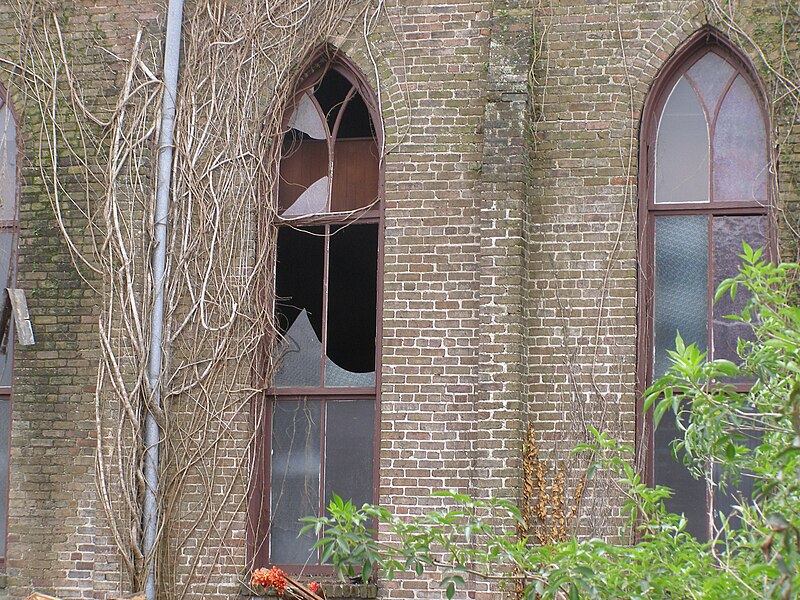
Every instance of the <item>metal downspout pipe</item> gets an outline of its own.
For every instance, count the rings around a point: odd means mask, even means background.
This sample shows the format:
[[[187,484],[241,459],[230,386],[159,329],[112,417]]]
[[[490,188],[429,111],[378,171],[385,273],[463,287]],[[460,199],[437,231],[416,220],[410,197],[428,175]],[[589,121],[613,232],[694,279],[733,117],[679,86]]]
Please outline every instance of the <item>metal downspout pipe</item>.
[[[155,205],[153,251],[151,258],[153,297],[148,375],[151,397],[145,420],[144,443],[144,460],[145,496],[142,510],[143,548],[145,559],[145,590],[146,600],[156,600],[155,555],[154,550],[159,526],[158,519],[158,449],[160,438],[160,428],[152,412],[161,410],[161,383],[163,347],[164,303],[167,239],[167,228],[173,159],[173,135],[175,122],[178,74],[180,54],[183,0],[169,0],[164,54],[163,77],[164,85],[158,155],[158,167]]]

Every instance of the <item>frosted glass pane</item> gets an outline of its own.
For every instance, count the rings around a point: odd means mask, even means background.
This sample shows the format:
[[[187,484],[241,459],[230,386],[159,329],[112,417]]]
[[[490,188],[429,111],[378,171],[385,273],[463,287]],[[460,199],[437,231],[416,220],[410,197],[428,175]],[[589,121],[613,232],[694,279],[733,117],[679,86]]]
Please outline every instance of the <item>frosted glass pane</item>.
[[[296,108],[288,120],[288,127],[296,129],[306,134],[313,139],[322,140],[328,137],[327,130],[314,101],[308,94],[303,94],[298,103]]]
[[[280,564],[304,564],[311,558],[312,563],[316,562],[310,549],[317,540],[313,533],[297,538],[302,525],[298,520],[305,516],[320,514],[321,416],[321,403],[317,401],[294,402],[289,400],[274,403],[271,438],[272,442],[270,488],[271,497],[270,528],[270,555],[272,562]]]
[[[17,173],[16,158],[16,125],[8,106],[4,105],[0,110],[0,220],[14,220],[16,216]]]
[[[655,432],[654,441],[654,484],[670,487],[675,493],[665,500],[665,507],[671,512],[684,515],[688,520],[687,531],[700,540],[708,540],[708,514],[706,490],[706,482],[702,479],[695,479],[681,462],[682,457],[678,454],[678,461],[674,460],[672,456],[671,442],[680,436],[680,432],[675,422],[675,415],[670,411],[664,417]]]
[[[655,203],[690,202],[708,202],[709,174],[709,139],[707,123],[702,108],[694,91],[685,78],[681,78],[672,90],[661,117],[658,129],[656,144]]]
[[[320,364],[322,352],[322,345],[309,320],[307,312],[304,308],[284,336],[284,338],[278,347],[281,363],[274,380],[274,387],[315,387],[319,385],[320,375]]]
[[[767,217],[763,216],[742,216],[714,217],[712,224],[712,232],[714,243],[714,289],[724,280],[737,274],[741,263],[739,256],[743,251],[741,242],[745,241],[753,248],[765,247],[767,240]],[[737,343],[738,338],[752,339],[752,329],[748,325],[727,319],[724,316],[740,313],[751,295],[743,288],[739,288],[734,302],[727,293],[713,306],[713,322],[712,333],[714,358],[722,358],[738,362]]]
[[[765,128],[761,106],[746,80],[740,74],[737,78],[723,101],[715,127],[713,178],[715,200],[752,200],[767,202],[767,185],[768,165]]]
[[[345,500],[351,500],[358,506],[373,501],[374,420],[374,400],[362,401],[332,401],[327,403],[326,432],[325,492],[326,507],[334,492]]]
[[[329,178],[326,175],[310,185],[281,215],[285,218],[317,214],[327,212],[328,199],[329,195]]]
[[[708,233],[706,216],[662,216],[656,218],[655,231],[654,377],[662,376],[670,364],[667,351],[674,348],[676,336],[678,331],[686,344],[695,343],[703,351],[707,346],[708,284]]]
[[[709,115],[714,115],[716,107],[722,93],[735,72],[733,67],[721,57],[713,52],[708,52],[688,70],[687,75],[699,91],[702,100]]]

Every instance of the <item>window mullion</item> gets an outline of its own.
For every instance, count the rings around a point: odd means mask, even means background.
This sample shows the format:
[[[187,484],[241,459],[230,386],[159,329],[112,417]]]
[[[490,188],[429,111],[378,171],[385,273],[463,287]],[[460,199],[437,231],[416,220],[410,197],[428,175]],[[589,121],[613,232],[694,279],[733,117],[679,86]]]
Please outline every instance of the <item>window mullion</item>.
[[[323,263],[322,315],[322,330],[321,335],[322,353],[320,371],[320,386],[325,388],[326,380],[326,367],[328,351],[328,314],[329,296],[330,246],[331,226],[327,224],[324,228]]]

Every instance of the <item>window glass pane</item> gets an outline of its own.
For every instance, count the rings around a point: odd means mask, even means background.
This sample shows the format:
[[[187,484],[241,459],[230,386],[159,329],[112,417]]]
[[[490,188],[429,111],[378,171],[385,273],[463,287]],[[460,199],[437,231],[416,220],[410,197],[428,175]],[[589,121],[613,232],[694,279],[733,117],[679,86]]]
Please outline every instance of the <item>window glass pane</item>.
[[[714,290],[723,280],[737,275],[741,262],[739,256],[742,252],[742,242],[745,241],[754,248],[764,247],[767,242],[767,218],[763,215],[758,216],[740,216],[714,217],[712,224],[712,232],[714,243]],[[750,296],[745,289],[739,288],[734,302],[727,293],[713,306],[713,324],[712,333],[714,358],[722,358],[738,362],[737,345],[737,338],[752,339],[752,328],[746,324],[726,319],[725,316],[740,313]]]
[[[688,78],[695,84],[708,114],[713,116],[716,111],[716,107],[722,93],[735,72],[734,68],[725,60],[714,52],[708,52],[689,69],[687,73]]]
[[[16,262],[13,253],[13,248],[14,232],[7,230],[0,230],[0,309],[2,309],[3,302],[10,302],[5,288],[13,286],[14,280],[14,272],[9,270]],[[11,332],[9,328],[8,337],[5,347],[0,346],[0,386],[12,386],[13,348]],[[13,327],[13,318],[9,323],[9,327]]]
[[[374,411],[374,399],[359,401],[331,401],[327,403],[326,434],[325,491],[325,507],[335,493],[345,500],[351,500],[357,506],[373,501]]]
[[[298,520],[305,516],[320,514],[321,403],[317,401],[281,401],[274,403],[271,440],[272,444],[271,463],[270,560],[279,564],[304,564],[308,561],[315,563],[314,553],[310,549],[317,540],[313,533],[297,538],[302,525]]]
[[[324,227],[312,227],[300,229],[281,227],[278,234],[276,274],[276,317],[280,331],[285,337],[276,350],[281,362],[274,379],[274,387],[317,387],[321,383],[323,268],[325,236]]]
[[[677,331],[687,344],[694,343],[703,351],[707,346],[708,285],[708,222],[706,216],[658,216],[655,225],[655,243],[654,378],[661,376],[670,365],[667,350],[674,348]]]
[[[11,402],[7,395],[0,397],[0,556],[4,557],[6,553],[6,537],[7,527],[8,505],[9,463],[9,441],[11,418]]]
[[[378,224],[355,224],[333,228],[330,240],[330,261],[329,268],[327,357],[325,383],[329,386],[346,387],[375,386],[375,358]]]
[[[332,211],[337,212],[354,210],[368,206],[378,200],[379,170],[378,148],[374,139],[344,139],[336,142],[334,153],[334,169],[332,203]]]
[[[17,184],[16,177],[17,172],[16,161],[16,125],[8,105],[4,105],[0,110],[0,220],[15,220]]]
[[[715,200],[752,200],[767,202],[767,186],[768,164],[766,142],[766,133],[761,105],[745,79],[739,75],[724,99],[715,125],[713,179]]]
[[[655,158],[655,203],[688,202],[708,202],[709,174],[708,164],[709,146],[708,129],[705,116],[696,94],[685,78],[681,78],[673,89],[665,105],[658,128]]]
[[[298,102],[287,123],[288,127],[295,129],[307,135],[312,139],[323,140],[328,137],[328,133],[317,106],[313,99],[307,94],[303,94]]]
[[[681,455],[675,460],[672,456],[671,442],[680,436],[680,432],[675,422],[674,414],[670,411],[664,417],[655,432],[654,441],[654,481],[656,485],[664,485],[674,490],[674,494],[664,502],[668,511],[678,514],[682,514],[688,519],[687,530],[699,540],[707,540],[708,534],[707,487],[704,479],[694,479],[687,469],[681,462]]]
[[[314,140],[293,128],[284,137],[278,192],[279,213],[283,216],[290,217],[327,212],[329,181],[329,157],[327,140]]]

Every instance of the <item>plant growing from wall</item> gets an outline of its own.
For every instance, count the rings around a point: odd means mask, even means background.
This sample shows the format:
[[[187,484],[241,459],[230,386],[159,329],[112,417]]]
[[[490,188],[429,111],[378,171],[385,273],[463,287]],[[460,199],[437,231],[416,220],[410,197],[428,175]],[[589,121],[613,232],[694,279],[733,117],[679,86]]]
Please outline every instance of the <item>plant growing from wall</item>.
[[[337,498],[329,507],[329,517],[308,519],[308,527],[323,532],[323,555],[344,575],[352,576],[360,570],[367,578],[377,569],[388,579],[400,571],[414,571],[419,577],[433,567],[449,598],[470,578],[492,579],[506,586],[523,580],[522,598],[793,598],[800,590],[800,296],[797,286],[800,268],[796,263],[772,264],[745,244],[741,274],[720,284],[716,297],[746,293],[750,298],[739,319],[753,326],[753,340],[740,340],[741,365],[724,360],[707,361],[705,353],[677,338],[670,371],[647,392],[646,404],[655,410],[655,419],[675,418],[685,434],[675,447],[684,452],[686,466],[713,486],[733,486],[744,476],[755,481],[753,497],[740,497],[731,514],[719,516],[712,541],[700,543],[686,531],[686,519],[665,510],[663,501],[672,492],[664,487],[648,487],[632,464],[632,449],[593,429],[594,442],[577,447],[575,453],[591,452],[596,458],[592,469],[612,469],[626,494],[627,529],[636,533],[636,544],[616,544],[598,539],[553,539],[544,544],[534,535],[521,539],[507,523],[527,528],[525,511],[503,500],[478,500],[452,492],[443,492],[457,507],[409,519],[397,517],[384,508],[366,505],[358,508]],[[749,391],[739,391],[731,380],[751,376],[755,382]],[[372,525],[377,519],[390,542],[376,537]]]

